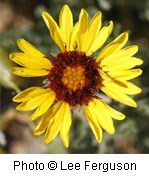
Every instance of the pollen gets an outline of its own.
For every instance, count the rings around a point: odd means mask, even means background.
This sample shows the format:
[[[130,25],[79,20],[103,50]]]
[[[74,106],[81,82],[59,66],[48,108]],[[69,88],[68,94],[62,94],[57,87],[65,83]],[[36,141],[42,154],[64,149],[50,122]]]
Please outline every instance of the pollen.
[[[76,91],[78,89],[82,89],[85,85],[85,79],[84,70],[81,66],[75,67],[68,67],[70,66],[66,67],[66,68],[63,73],[62,81],[64,85],[64,86],[69,87],[67,88],[71,91]]]

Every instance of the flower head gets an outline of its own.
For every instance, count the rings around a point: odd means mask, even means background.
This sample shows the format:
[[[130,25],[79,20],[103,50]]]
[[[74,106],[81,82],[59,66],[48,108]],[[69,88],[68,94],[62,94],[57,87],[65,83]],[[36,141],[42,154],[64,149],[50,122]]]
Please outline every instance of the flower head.
[[[35,135],[40,135],[45,132],[45,142],[49,144],[60,132],[60,136],[65,146],[69,147],[69,133],[72,121],[71,116],[71,108],[79,105],[84,109],[84,113],[95,136],[98,142],[102,142],[102,128],[110,134],[114,134],[115,131],[112,118],[119,120],[123,120],[126,116],[112,108],[99,97],[101,91],[111,98],[132,107],[137,107],[136,103],[129,95],[140,93],[141,89],[129,81],[142,73],[142,69],[131,69],[134,67],[142,64],[142,60],[132,56],[138,51],[138,47],[136,45],[125,47],[124,46],[128,40],[128,33],[125,32],[121,34],[103,49],[96,58],[94,54],[106,41],[112,32],[113,26],[113,22],[109,21],[109,25],[102,27],[102,16],[101,12],[97,12],[89,22],[88,17],[88,13],[83,9],[81,10],[78,22],[73,23],[73,17],[71,11],[67,5],[64,5],[60,13],[59,20],[59,26],[49,13],[45,12],[42,13],[43,18],[50,32],[51,37],[58,46],[61,51],[56,57],[52,56],[48,57],[38,50],[32,45],[30,43],[23,39],[18,40],[18,45],[22,52],[17,52],[10,54],[10,59],[20,65],[20,67],[13,67],[12,72],[17,75],[25,77],[36,77],[43,76],[49,80],[46,85],[42,87],[31,87],[23,91],[14,97],[12,101],[20,103],[16,109],[23,111],[27,111],[36,109],[30,117],[30,120],[35,120],[42,117],[34,132]]]

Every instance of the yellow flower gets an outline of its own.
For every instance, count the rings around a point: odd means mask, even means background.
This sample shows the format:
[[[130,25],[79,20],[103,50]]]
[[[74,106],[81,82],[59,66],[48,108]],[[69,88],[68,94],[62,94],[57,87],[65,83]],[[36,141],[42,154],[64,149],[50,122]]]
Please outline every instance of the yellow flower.
[[[56,57],[48,57],[35,48],[35,47],[23,39],[18,40],[18,47],[23,51],[10,54],[10,59],[20,65],[20,67],[13,67],[11,72],[17,75],[25,77],[34,77],[45,76],[48,80],[46,86],[40,87],[31,87],[23,91],[14,97],[12,101],[20,103],[16,109],[22,111],[37,110],[31,115],[30,120],[35,120],[42,116],[40,121],[34,132],[35,135],[42,135],[45,131],[45,142],[49,144],[60,132],[60,136],[65,146],[69,147],[69,131],[72,123],[71,116],[71,108],[79,105],[84,109],[84,113],[95,136],[98,142],[102,142],[102,128],[110,134],[114,134],[115,131],[112,118],[119,120],[123,120],[125,115],[117,111],[106,104],[98,97],[99,90],[103,92],[108,96],[117,101],[133,107],[137,107],[135,102],[129,95],[140,93],[141,89],[129,81],[142,73],[142,69],[131,69],[134,67],[142,64],[142,60],[133,56],[138,51],[138,47],[136,45],[125,47],[124,46],[128,40],[128,33],[125,32],[121,34],[103,49],[96,59],[93,53],[97,51],[105,42],[112,32],[114,22],[110,21],[108,26],[102,27],[102,16],[101,12],[97,12],[89,22],[88,17],[88,13],[83,8],[80,13],[78,22],[73,23],[73,17],[70,8],[65,4],[60,13],[59,20],[59,26],[54,20],[51,15],[46,12],[42,13],[43,18],[50,32],[51,37],[58,46],[61,51]]]

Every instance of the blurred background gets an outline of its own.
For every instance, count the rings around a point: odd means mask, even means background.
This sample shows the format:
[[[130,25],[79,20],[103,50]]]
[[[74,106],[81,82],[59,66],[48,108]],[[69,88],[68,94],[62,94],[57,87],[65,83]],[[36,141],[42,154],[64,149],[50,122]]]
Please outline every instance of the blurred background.
[[[0,90],[1,96],[0,103],[0,153],[82,153],[119,153],[123,154],[134,153],[149,153],[149,0],[73,0],[29,0],[0,0]],[[117,109],[126,114],[126,120],[119,122],[114,121],[116,132],[115,136],[104,133],[102,144],[97,144],[86,120],[82,118],[81,114],[77,113],[73,115],[73,123],[70,134],[70,146],[67,150],[63,145],[58,136],[52,143],[45,145],[43,141],[43,136],[39,137],[35,137],[32,132],[34,127],[36,124],[28,121],[28,116],[31,114],[20,112],[15,110],[15,105],[12,101],[12,97],[16,95],[19,91],[35,85],[43,86],[43,78],[21,78],[10,74],[9,70],[11,66],[17,66],[9,60],[9,53],[16,51],[18,51],[16,44],[17,38],[24,38],[26,39],[37,47],[48,56],[52,53],[57,54],[59,51],[55,44],[54,44],[44,23],[41,16],[41,12],[45,10],[51,13],[58,23],[58,18],[61,7],[67,3],[70,7],[74,16],[74,21],[78,20],[79,13],[81,8],[85,8],[92,17],[94,13],[100,10],[103,12],[103,24],[110,20],[113,20],[115,25],[113,32],[107,43],[114,39],[119,34],[124,31],[128,31],[130,35],[130,39],[128,44],[137,44],[140,50],[136,56],[144,60],[144,64],[142,66],[143,71],[144,71],[142,76],[133,81],[142,88],[143,92],[139,95],[135,95],[135,99],[138,104],[137,110],[108,99],[108,103]]]

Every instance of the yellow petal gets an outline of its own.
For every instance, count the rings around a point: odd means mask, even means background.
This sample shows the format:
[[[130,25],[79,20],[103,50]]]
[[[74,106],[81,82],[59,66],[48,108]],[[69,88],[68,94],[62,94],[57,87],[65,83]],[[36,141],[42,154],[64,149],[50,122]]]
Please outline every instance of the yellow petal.
[[[129,70],[125,69],[127,70],[119,70],[111,71],[107,73],[110,77],[115,78],[117,80],[122,81],[126,80],[130,80],[137,77],[138,76],[142,74],[142,70],[140,69],[133,69]]]
[[[84,106],[84,111],[87,118],[90,126],[93,132],[93,134],[94,134],[97,141],[100,142],[102,141],[102,130],[98,122],[97,116],[98,117],[94,112],[93,114],[92,108],[91,108],[88,106]]]
[[[66,47],[65,47],[68,52],[70,49],[70,41],[71,35],[73,28],[73,17],[70,9],[68,5],[64,5],[60,13],[59,20],[60,29],[62,34],[63,39],[65,43]]]
[[[115,64],[114,61],[112,65],[109,64],[109,63],[102,67],[102,70],[105,71],[122,70],[120,69],[124,70],[122,69],[130,69],[136,66],[138,66],[142,64],[143,62],[142,60],[134,57],[129,57],[131,58],[125,59],[125,58],[115,61]]]
[[[38,136],[44,133],[47,127],[49,122],[49,118],[48,117],[46,118],[42,118],[35,129],[34,130],[34,135],[37,136]]]
[[[127,87],[128,90],[129,88],[129,92],[126,91],[126,94],[137,94],[142,92],[142,89],[139,87],[130,82],[126,82],[128,81],[124,82],[124,83]]]
[[[105,104],[104,106],[104,103],[97,99],[93,98],[91,102],[90,100],[89,106],[92,110],[94,114],[96,114],[99,125],[110,134],[114,134],[115,132],[115,130],[111,116],[111,114],[107,113],[107,108]]]
[[[37,48],[25,40],[23,39],[18,39],[17,43],[19,48],[25,53],[31,55],[35,57],[44,57],[44,54],[40,52],[40,51],[36,49]]]
[[[134,45],[130,46],[129,46],[123,49],[119,50],[119,51],[112,54],[108,56],[103,59],[102,60],[100,64],[101,67],[105,65],[106,66],[113,66],[115,64],[120,63],[126,60],[135,54],[136,54],[136,53],[138,50],[138,46]]]
[[[106,86],[102,86],[104,87],[101,87],[101,90],[108,96],[115,100],[125,104],[132,107],[137,107],[137,105],[135,101],[131,98],[125,94],[120,91],[118,91],[114,89],[110,88]]]
[[[22,102],[22,103],[15,108],[18,110],[23,111],[27,111],[32,110],[39,106],[40,105],[45,102],[45,101],[49,96],[49,92],[47,92],[47,93],[39,95],[31,99],[30,99],[27,101]]]
[[[55,21],[49,13],[45,12],[43,12],[42,15],[45,22],[50,32],[50,34],[52,38],[59,47],[63,53],[64,50],[65,52],[65,45],[63,41],[63,38],[62,33],[60,29]]]
[[[122,92],[122,93],[131,95],[141,93],[141,88],[138,87],[130,82],[124,81],[117,81],[113,79],[110,83],[107,81],[105,81],[104,80],[103,85],[116,91],[116,90]]]
[[[101,22],[102,17],[102,13],[101,12],[97,12],[92,18],[89,24],[88,29],[88,34],[93,35],[90,33],[94,32],[92,33],[96,36],[101,27],[102,21]]]
[[[110,83],[112,81],[110,77],[102,70],[99,68],[98,70],[99,74],[102,79],[102,82],[106,81]]]
[[[66,148],[67,147],[69,146],[69,132],[72,121],[71,118],[71,114],[69,104],[65,103],[65,107],[64,114],[62,121],[62,125],[60,131],[60,136]]]
[[[12,100],[15,102],[23,102],[33,98],[37,96],[45,93],[50,92],[50,89],[46,88],[48,89],[45,89],[41,87],[32,87],[28,88],[25,90],[16,95]]]
[[[125,115],[122,113],[114,109],[108,105],[101,101],[101,102],[104,107],[104,109],[108,115],[115,119],[120,120],[121,120],[125,119]],[[95,100],[97,100],[96,98]]]
[[[99,56],[97,61],[99,62],[102,59],[112,54],[113,54],[119,50],[127,43],[128,39],[128,33],[126,32],[121,34],[109,44],[102,50]]]
[[[11,53],[10,55],[10,59],[16,63],[20,65],[28,68],[37,69],[43,69],[50,70],[52,66],[51,62],[47,58],[41,57],[33,57],[27,54],[19,52],[15,52],[17,53]]]
[[[12,73],[19,76],[28,77],[36,77],[45,76],[49,74],[49,71],[42,69],[33,69],[29,68],[17,67],[12,67],[11,70]]]
[[[53,118],[61,106],[62,104],[62,102],[58,102],[47,111],[49,112],[46,112],[43,116],[41,120],[37,126],[34,131],[34,135],[37,135],[38,136],[45,132],[45,131],[48,126],[48,124],[53,122],[54,118]]]
[[[58,110],[57,108],[57,111],[50,120],[53,121],[49,123],[47,128],[44,140],[45,140],[45,143],[48,143],[52,141],[57,135],[61,128],[65,112],[65,103],[62,103],[62,104]]]
[[[79,35],[81,35],[86,32],[86,31],[88,27],[88,14],[86,10],[82,9],[79,16],[80,29],[79,30]]]
[[[47,98],[37,109],[30,117],[30,120],[34,120],[41,116],[42,115],[47,111],[48,111],[48,110],[51,106],[53,103],[55,99],[55,93],[52,91],[51,90],[48,94],[48,97]]]
[[[80,52],[81,48],[80,50],[81,46],[81,36],[86,32],[88,25],[88,14],[86,10],[82,9],[80,14],[79,17],[79,23],[78,38],[78,49]]]
[[[97,12],[91,20],[87,30],[86,33],[85,33],[83,38],[81,38],[81,44],[80,51],[86,52],[87,55],[91,55],[87,53],[89,52],[88,51],[90,47],[95,40],[96,40],[96,36],[101,27],[101,16],[102,16],[101,12]]]
[[[104,27],[100,30],[92,44],[89,49],[88,48],[87,54],[90,55],[100,48],[105,42],[111,33],[113,28],[113,23],[111,20],[109,26],[105,27]],[[99,62],[99,60],[97,57],[97,62]]]
[[[70,41],[70,51],[73,51],[75,48],[77,40],[77,37],[79,29],[79,23],[78,22],[74,25],[73,29]]]

